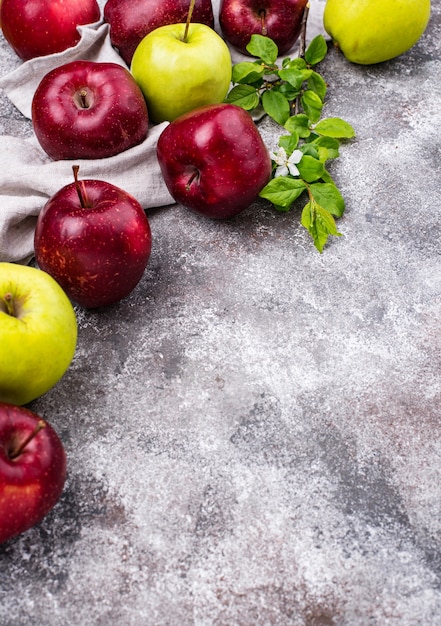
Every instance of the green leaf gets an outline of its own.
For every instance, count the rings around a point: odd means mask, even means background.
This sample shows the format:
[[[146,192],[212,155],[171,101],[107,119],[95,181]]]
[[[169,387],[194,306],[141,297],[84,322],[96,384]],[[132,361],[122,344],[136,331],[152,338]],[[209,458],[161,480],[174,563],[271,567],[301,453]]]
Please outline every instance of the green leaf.
[[[319,158],[319,152],[317,146],[313,143],[306,143],[301,146],[301,150],[304,155],[308,155],[314,157],[317,161]]]
[[[324,119],[318,122],[314,128],[314,131],[321,135],[337,138],[351,138],[355,136],[355,132],[353,128],[350,124],[343,120],[339,118],[334,117]]]
[[[302,58],[298,57],[294,59],[284,59],[282,63],[282,68],[285,69],[295,68],[299,70],[307,69],[307,64],[305,60]]]
[[[321,113],[323,107],[323,103],[318,95],[314,92],[310,90],[306,90],[301,98],[301,102],[305,113],[312,122],[316,122],[320,119]]]
[[[319,155],[321,150],[325,151],[327,155],[325,159],[320,158],[320,160],[324,160],[336,158],[339,156],[339,151],[340,143],[337,139],[325,136],[320,136],[315,139],[313,143],[317,146],[319,150]]]
[[[345,208],[345,202],[340,192],[334,184],[328,183],[312,183],[309,188],[312,195],[318,204],[335,216],[340,217],[343,215]]]
[[[308,231],[312,237],[316,248],[321,253],[327,241],[329,235],[339,236],[342,234],[338,232],[335,221],[331,214],[313,200],[306,204],[302,212],[301,219],[301,223]]]
[[[287,99],[281,93],[271,90],[269,91],[265,91],[262,95],[262,105],[266,113],[279,124],[283,126],[287,120],[290,114],[290,105]]]
[[[309,183],[314,182],[320,179],[324,172],[324,166],[322,162],[311,156],[305,155],[298,164],[297,167],[300,173],[302,179]]]
[[[324,172],[322,176],[322,181],[327,182],[325,183],[335,184],[329,172],[325,168]]]
[[[315,134],[313,130],[309,133],[311,134],[305,139],[305,142],[309,143],[313,143],[319,136],[316,134]]]
[[[299,114],[294,116],[290,116],[285,123],[284,127],[287,131],[292,133],[296,132],[299,136],[304,139],[310,136],[310,132],[309,125],[309,121],[308,117],[304,114]]]
[[[315,65],[324,59],[327,53],[327,45],[325,40],[322,35],[316,35],[310,43],[307,48],[305,52],[305,58],[306,62],[310,65]]]
[[[287,82],[291,85],[296,89],[300,90],[304,82],[311,77],[312,71],[310,70],[302,70],[294,68],[285,69],[279,70],[278,74],[281,79]]]
[[[283,69],[278,72],[280,78],[288,83],[297,90],[300,90],[304,81],[303,75],[301,71],[297,69]]]
[[[257,89],[249,85],[237,85],[231,89],[226,98],[225,97],[225,102],[235,104],[246,110],[250,111],[257,107],[259,103],[260,99]]]
[[[312,91],[318,95],[322,102],[324,101],[326,94],[327,90],[327,86],[324,80],[321,75],[316,72],[312,71],[310,76],[308,80],[308,88]]]
[[[268,37],[256,34],[252,34],[250,41],[246,47],[247,51],[253,56],[262,59],[266,64],[272,65],[276,62],[278,55],[278,48],[274,41]]]
[[[284,148],[288,156],[297,148],[299,140],[297,133],[293,133],[288,135],[281,135],[278,142],[279,146]]]
[[[301,93],[301,89],[296,89],[293,87],[288,83],[284,82],[274,88],[281,93],[289,101],[293,101]]]
[[[259,196],[270,201],[274,205],[280,209],[289,210],[292,204],[306,189],[305,183],[301,180],[288,177],[280,177],[271,179],[267,185],[263,188],[259,194]]]
[[[323,163],[327,161],[331,158],[332,158],[330,155],[330,151],[325,147],[319,147],[318,150],[318,154],[317,158]]]
[[[232,69],[232,83],[241,83],[250,84],[254,83],[263,77],[265,70],[264,66],[260,64],[252,62],[242,62],[234,65]]]

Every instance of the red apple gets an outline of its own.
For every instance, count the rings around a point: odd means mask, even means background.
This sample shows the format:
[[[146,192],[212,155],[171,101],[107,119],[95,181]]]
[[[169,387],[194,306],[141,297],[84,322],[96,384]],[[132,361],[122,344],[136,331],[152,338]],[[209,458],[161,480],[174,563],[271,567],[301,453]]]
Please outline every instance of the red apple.
[[[66,458],[63,445],[57,434],[50,424],[28,409],[5,403],[0,403],[0,544],[27,530],[42,520],[58,501],[64,486],[66,474]]]
[[[40,82],[34,94],[32,104],[32,120],[35,134],[43,150],[54,160],[65,159],[97,159],[115,155],[142,142],[147,136],[149,124],[147,106],[141,90],[128,70],[122,66],[114,63],[78,60],[64,64],[48,72]]]
[[[267,149],[256,126],[248,112],[233,104],[217,104],[201,107],[181,116],[169,124],[159,137],[157,148],[157,156],[165,182],[170,193],[177,202],[199,213],[212,218],[226,218],[234,216],[249,206],[269,180],[271,175],[271,160]]]
[[[219,22],[225,39],[243,54],[248,54],[246,49],[252,34],[258,34],[268,36],[278,45],[279,55],[283,55],[290,50],[300,35],[303,15],[308,0],[221,0],[219,16]]]
[[[78,180],[77,174],[78,168],[74,165],[75,181],[65,186],[49,199],[38,216],[34,240],[35,255],[38,266],[53,277],[72,300],[86,308],[92,308],[110,305],[124,298],[133,290],[140,280],[146,267],[151,251],[151,231],[147,217],[140,203],[132,196],[123,190],[109,183],[99,180]]]
[[[0,17],[4,36],[19,57],[25,61],[35,57],[47,55],[60,52],[77,44],[81,37],[76,26],[93,23],[100,19],[100,8],[96,0],[1,0]]]
[[[134,51],[144,36],[160,26],[177,23],[185,23],[189,8],[189,0],[107,0],[104,9],[104,20],[110,24],[110,40],[128,66],[130,66]],[[197,0],[193,12],[192,22],[204,23],[214,29],[214,18],[211,0]]]

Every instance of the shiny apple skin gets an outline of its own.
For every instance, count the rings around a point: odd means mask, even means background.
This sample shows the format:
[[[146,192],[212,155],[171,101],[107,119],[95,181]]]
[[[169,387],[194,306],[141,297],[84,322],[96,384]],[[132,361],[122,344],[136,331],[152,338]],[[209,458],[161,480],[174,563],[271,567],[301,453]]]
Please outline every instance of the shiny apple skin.
[[[189,0],[107,0],[104,9],[104,20],[110,24],[110,40],[128,66],[130,66],[134,51],[144,36],[153,30],[161,26],[176,23],[186,23],[189,6]],[[211,0],[196,0],[192,17],[193,22],[205,24],[214,29],[214,20],[213,9]]]
[[[11,262],[0,262],[0,401],[18,405],[25,405],[48,392],[66,373],[74,357],[77,343],[78,327],[75,310],[67,296],[55,280],[48,274],[34,267]]]
[[[41,418],[27,408],[0,402],[0,544],[24,532],[42,520],[57,503],[63,490],[66,476],[66,454],[62,443],[56,432],[50,424],[44,420],[45,427],[38,432],[17,457],[11,459],[9,455],[11,449],[23,442],[34,430]]]
[[[252,34],[267,35],[277,44],[280,56],[286,54],[296,42],[300,34],[303,14],[308,0],[221,0],[219,16],[219,22],[225,39],[238,50],[244,54],[249,54],[246,49]],[[262,10],[265,14],[264,22],[266,30],[262,32]]]
[[[73,159],[98,159],[116,155],[142,142],[147,136],[149,123],[147,106],[143,94],[130,73],[125,67],[114,63],[86,61],[79,60],[64,64],[47,73],[40,82],[33,97],[32,106],[32,122],[36,136],[42,148],[52,160]],[[82,104],[82,91],[84,91],[85,105]]]
[[[219,104],[201,107],[176,119],[168,125],[159,137],[157,148],[158,159],[163,176],[170,193],[177,202],[205,216],[217,219],[233,217],[248,207],[257,197],[259,192],[269,180],[271,175],[271,160],[267,149],[254,122],[248,112],[235,105],[229,104]]]
[[[96,22],[100,19],[100,8],[96,0],[34,0],[2,0],[0,8],[1,23],[4,36],[19,57],[25,61],[35,57],[44,56],[60,52],[77,44],[80,39],[80,34],[77,29],[77,25],[84,25]]]
[[[82,180],[90,205],[85,208],[81,205],[75,183],[68,184],[49,199],[38,216],[34,239],[35,256],[38,265],[55,279],[73,301],[86,308],[96,308],[113,304],[128,296],[141,279],[150,257],[152,238],[148,219],[140,203],[132,196],[120,188],[101,180]]]
[[[231,86],[232,64],[230,49],[222,37],[214,30],[203,24],[191,23],[184,41],[186,24],[181,23],[166,25],[156,29],[145,36],[135,51],[131,65],[131,72],[145,96],[151,120],[156,123],[173,120],[185,113],[204,105],[223,102]]]

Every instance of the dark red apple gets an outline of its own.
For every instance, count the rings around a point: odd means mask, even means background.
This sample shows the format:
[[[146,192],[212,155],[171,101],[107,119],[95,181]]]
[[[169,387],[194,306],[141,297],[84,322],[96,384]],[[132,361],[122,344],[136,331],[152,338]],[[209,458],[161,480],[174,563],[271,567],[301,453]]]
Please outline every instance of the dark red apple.
[[[5,403],[0,403],[0,544],[15,536],[24,532],[42,520],[58,501],[64,486],[66,474],[66,456],[62,442],[50,424],[28,409]]]
[[[53,277],[73,301],[87,308],[107,306],[124,298],[135,288],[144,273],[151,251],[151,231],[147,216],[139,202],[127,192],[109,183],[99,180],[79,180],[77,174],[78,168],[74,166],[75,182],[65,186],[49,199],[38,216],[34,239],[35,256],[39,267]]]
[[[43,150],[54,160],[65,159],[95,159],[109,157],[122,152],[142,142],[147,136],[149,123],[147,106],[143,95],[135,80],[126,68],[115,63],[78,60],[61,65],[47,73],[40,82],[34,94],[32,104],[32,119],[34,131]]]
[[[57,53],[77,44],[80,39],[80,35],[77,29],[78,26],[93,23],[100,19],[100,8],[96,0],[1,0],[0,11],[0,18],[4,36],[19,57],[23,60],[28,60],[35,57]]]
[[[177,23],[185,23],[189,8],[190,0],[107,0],[104,9],[104,20],[110,24],[110,40],[128,66],[130,66],[134,51],[144,36],[153,30],[161,26]],[[196,0],[192,17],[193,22],[202,23],[214,28],[214,18],[211,0]]]
[[[170,193],[177,202],[203,215],[213,218],[225,218],[232,217],[248,207],[257,197],[259,192],[269,181],[271,174],[271,160],[267,149],[256,126],[248,112],[236,105],[230,104],[217,104],[201,107],[181,116],[169,124],[161,134],[157,146],[157,156],[165,182]]]
[[[219,22],[225,39],[233,46],[244,54],[248,54],[246,49],[252,34],[258,34],[268,36],[277,44],[280,56],[289,51],[300,35],[304,10],[307,4],[307,0],[221,0],[219,16]]]

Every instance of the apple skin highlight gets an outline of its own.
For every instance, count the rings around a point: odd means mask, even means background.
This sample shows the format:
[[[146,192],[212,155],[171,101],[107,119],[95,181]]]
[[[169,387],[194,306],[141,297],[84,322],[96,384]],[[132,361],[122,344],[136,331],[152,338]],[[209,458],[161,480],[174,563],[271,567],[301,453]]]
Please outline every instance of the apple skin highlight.
[[[147,107],[142,92],[128,70],[121,65],[107,62],[96,62],[79,60],[64,64],[47,73],[40,82],[34,94],[32,102],[32,123],[38,142],[52,160],[97,159],[113,156],[139,144],[147,137],[149,120]]]
[[[431,6],[430,0],[345,0],[327,0],[324,12],[323,20],[325,29],[332,39],[335,46],[341,50],[347,60],[355,64],[366,65],[375,64],[390,60],[404,53],[414,46],[421,37],[427,26],[430,18]]]
[[[172,122],[163,132],[158,140],[157,151],[158,159],[164,179],[171,194],[177,202],[205,216],[218,219],[233,217],[249,206],[256,198],[259,192],[271,178],[271,160],[267,149],[249,113],[234,104],[206,105],[184,115]]]
[[[61,52],[77,44],[80,39],[80,34],[76,27],[97,22],[100,18],[100,8],[96,0],[1,0],[0,9],[0,19],[4,36],[17,55],[24,61],[39,57]]]
[[[307,0],[222,0],[220,5],[219,20],[223,35],[228,42],[243,54],[249,54],[246,49],[252,35],[257,34],[270,37],[278,47],[279,55],[284,55],[291,49],[300,35],[304,10],[307,4]]]
[[[125,191],[109,183],[99,180],[83,180],[78,183],[69,183],[48,200],[38,216],[34,239],[35,254],[38,265],[54,278],[73,301],[86,308],[97,308],[115,303],[127,296],[140,281],[150,256],[152,242],[151,231],[148,219],[140,203]],[[87,199],[83,205],[78,193],[78,184]]]
[[[2,262],[0,269],[0,401],[18,405],[24,405],[44,394],[58,382],[66,372],[75,354],[78,330],[76,316],[73,306],[66,294],[56,281],[47,273],[34,267]]]
[[[128,66],[130,66],[134,52],[141,41],[149,32],[162,26],[177,23],[185,23],[189,8],[189,0],[107,0],[104,6],[104,20],[110,24],[110,40]],[[212,4],[211,0],[196,0],[192,17],[193,22],[204,24],[214,29],[215,24]]]
[[[51,425],[36,414],[26,408],[0,402],[0,544],[24,532],[42,520],[57,503],[63,490],[66,477],[66,455],[62,442]],[[26,443],[18,454],[13,454],[24,443]]]
[[[232,72],[232,63],[230,51],[224,40],[212,29],[204,24],[190,23],[186,42],[184,38],[186,25],[181,23],[163,26],[145,36],[136,49],[131,64],[131,72],[144,94],[151,120],[156,123],[173,120],[182,115],[201,106],[222,102],[226,96],[230,87]]]

